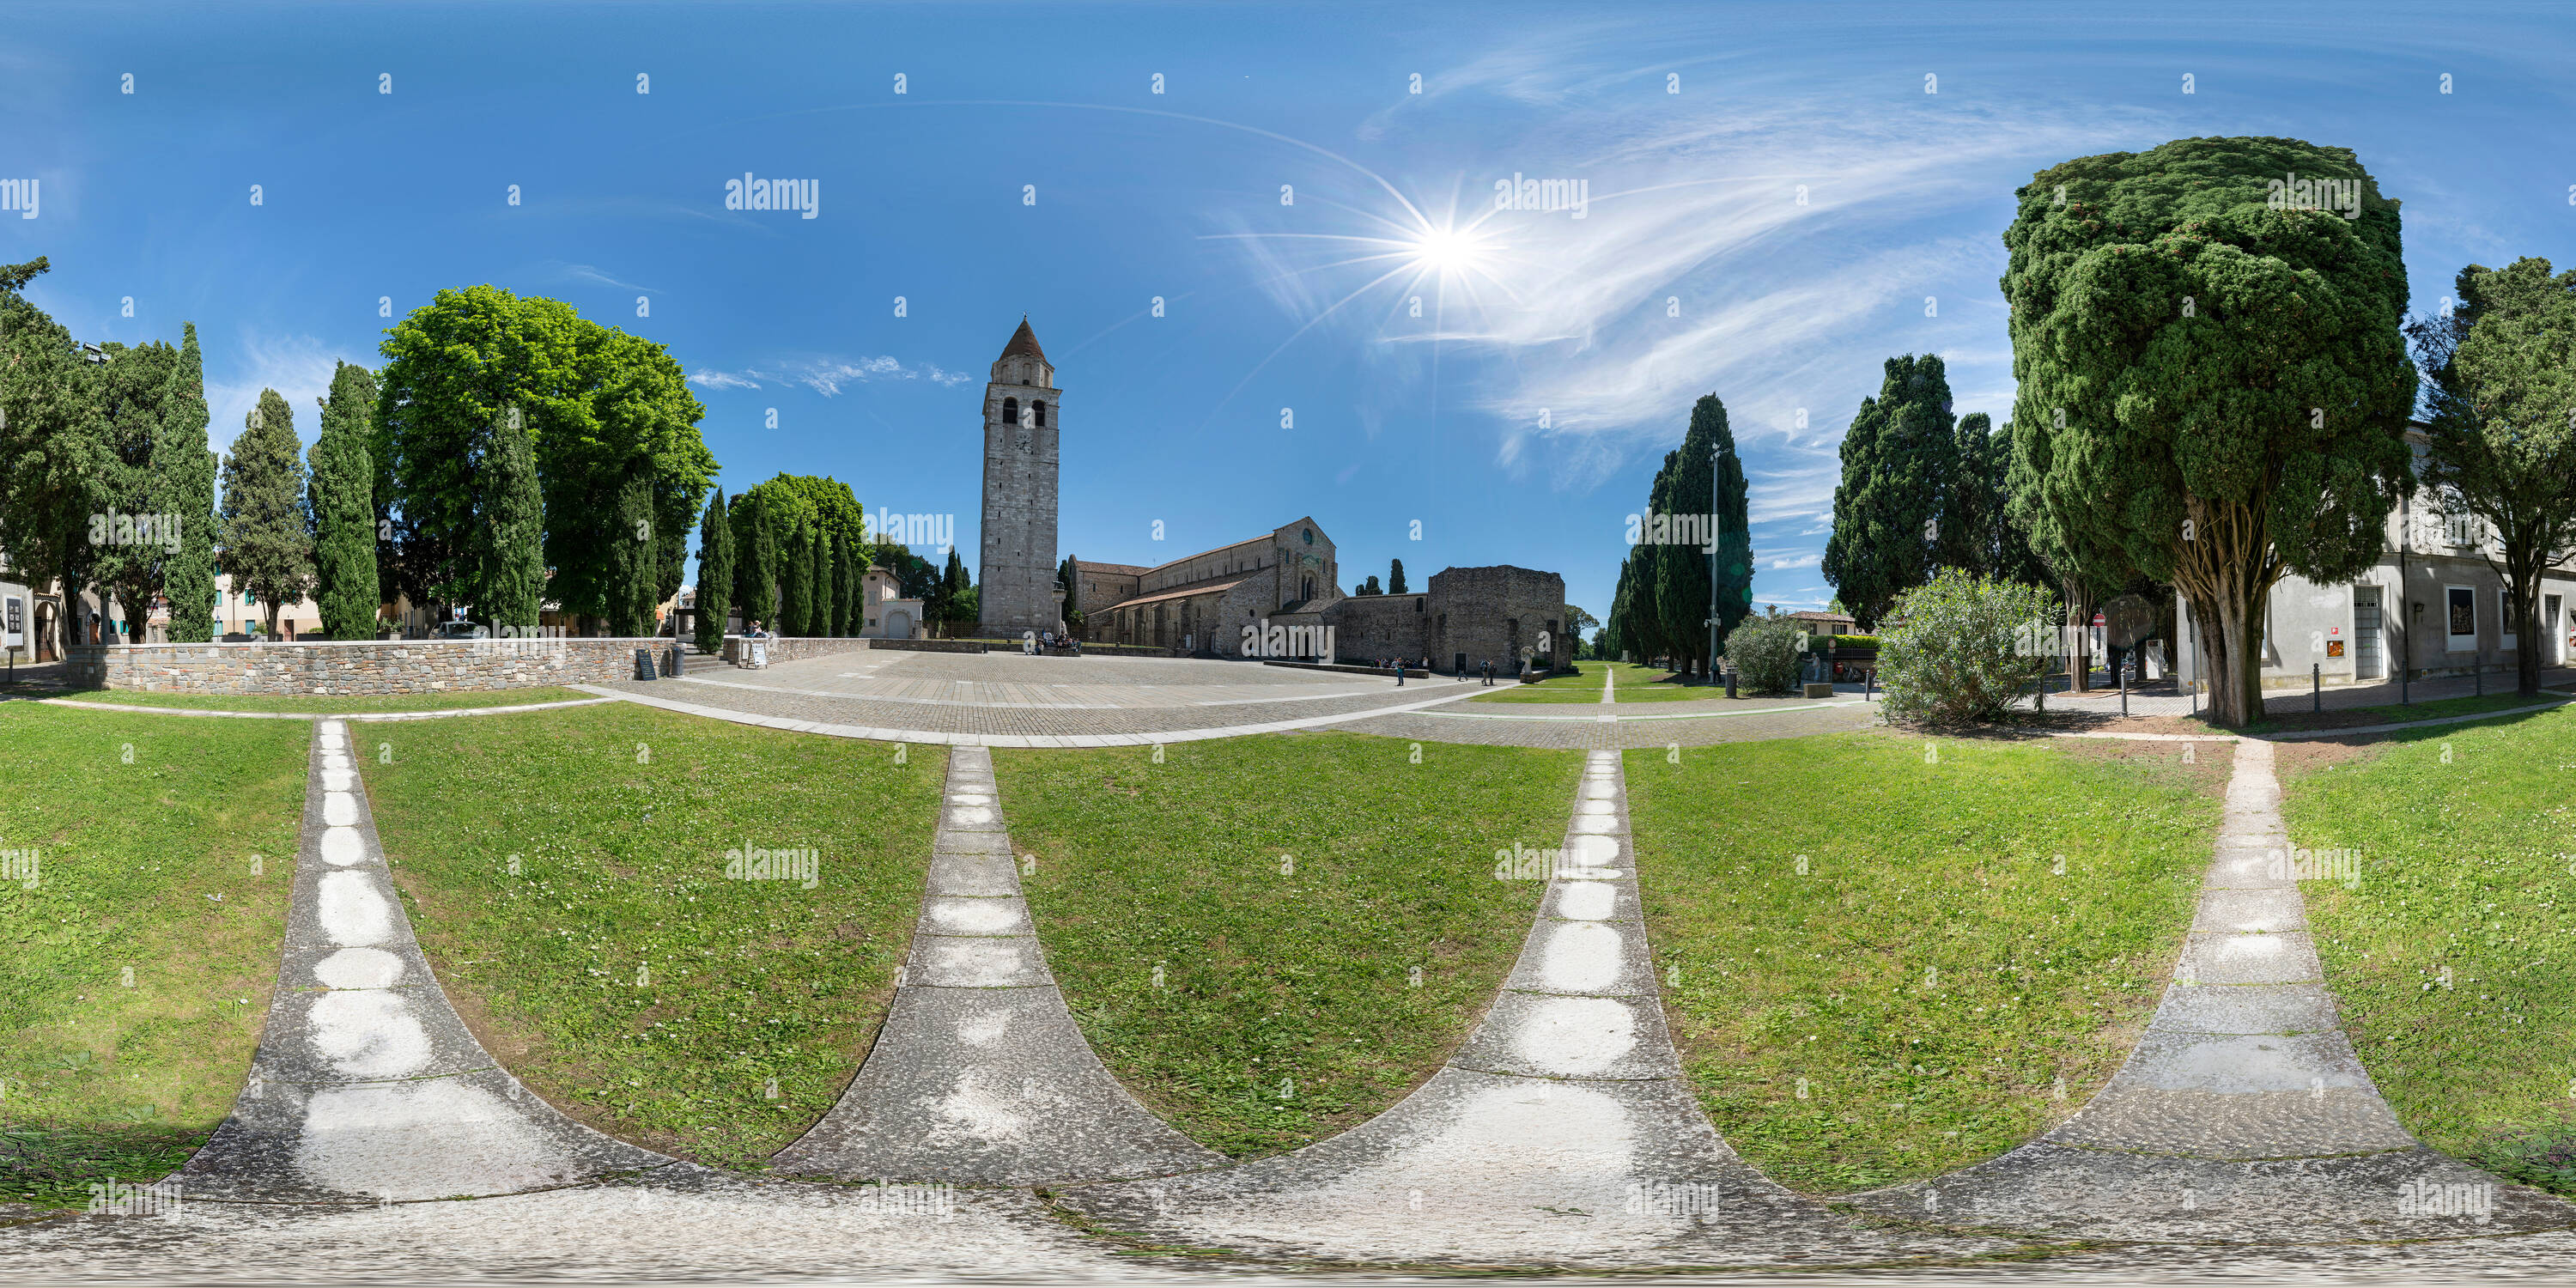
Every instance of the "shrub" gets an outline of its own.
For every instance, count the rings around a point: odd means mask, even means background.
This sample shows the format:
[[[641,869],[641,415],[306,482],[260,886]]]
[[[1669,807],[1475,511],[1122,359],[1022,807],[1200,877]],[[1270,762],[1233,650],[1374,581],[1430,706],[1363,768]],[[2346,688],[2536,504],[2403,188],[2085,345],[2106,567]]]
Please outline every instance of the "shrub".
[[[1802,630],[1789,622],[1750,617],[1726,637],[1724,655],[1753,692],[1771,694],[1788,693],[1798,682],[1801,654],[1806,638]]]
[[[2057,612],[2054,596],[2039,587],[1991,579],[1954,568],[1944,568],[1931,583],[1900,593],[1880,631],[1879,678],[1886,692],[1884,717],[1936,724],[1958,724],[1996,720],[2042,674],[2050,659],[2027,646],[2031,623],[2053,621]]]

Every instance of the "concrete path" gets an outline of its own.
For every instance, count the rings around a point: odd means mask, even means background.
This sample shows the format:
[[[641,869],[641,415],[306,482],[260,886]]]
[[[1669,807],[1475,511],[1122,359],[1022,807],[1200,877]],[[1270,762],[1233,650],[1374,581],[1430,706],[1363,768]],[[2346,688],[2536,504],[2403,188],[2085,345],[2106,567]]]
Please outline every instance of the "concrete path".
[[[231,718],[372,722],[407,721],[552,710],[601,704],[613,700],[604,696],[569,700],[484,707],[441,709],[405,712],[313,713],[245,711],[133,705],[59,698],[35,699],[48,705],[135,714]]]
[[[2182,958],[2147,1031],[2115,1077],[2068,1122],[2000,1158],[1925,1182],[1872,1191],[1847,1201],[1865,1212],[1958,1228],[2144,1242],[2290,1243],[2448,1238],[2576,1227],[2576,1205],[2510,1184],[2421,1146],[2398,1123],[2344,1036],[2309,933],[2282,820],[2271,743],[2238,739],[2221,832]]]
[[[317,724],[280,981],[246,1085],[228,1118],[176,1177],[189,1199],[277,1203],[405,1202],[508,1193],[577,1184],[609,1174],[664,1167],[674,1160],[600,1135],[564,1117],[498,1067],[458,1018],[426,963],[390,878],[342,721],[334,717]]]
[[[1059,1190],[1056,1202],[1130,1239],[1261,1256],[1367,1263],[1552,1266],[1809,1265],[1960,1255],[2012,1246],[2007,1242],[1866,1232],[1761,1178],[1719,1139],[1684,1082],[1668,1036],[1628,855],[1628,815],[1617,753],[1591,754],[1563,848],[1511,875],[1549,881],[1520,959],[1491,1011],[1448,1064],[1398,1105],[1356,1129],[1296,1152],[1213,1173]]]
[[[772,1160],[782,1174],[1009,1187],[1159,1175],[1220,1165],[1224,1157],[1195,1144],[1140,1106],[1103,1066],[1070,1016],[1035,938],[987,749],[963,746],[950,751],[946,790],[922,912],[890,1014],[859,1073],[829,1115]]]

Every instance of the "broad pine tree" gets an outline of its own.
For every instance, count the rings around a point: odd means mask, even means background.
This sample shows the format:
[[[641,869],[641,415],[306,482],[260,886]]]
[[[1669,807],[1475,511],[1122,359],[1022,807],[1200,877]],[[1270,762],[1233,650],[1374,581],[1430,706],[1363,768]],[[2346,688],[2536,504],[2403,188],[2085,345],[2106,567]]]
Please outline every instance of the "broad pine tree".
[[[273,389],[263,389],[224,465],[221,522],[224,547],[222,566],[232,577],[235,588],[252,594],[264,609],[268,636],[278,637],[280,611],[303,599],[313,587],[313,549],[305,503],[304,471],[289,403]]]
[[[165,561],[161,591],[169,606],[168,638],[174,642],[206,642],[213,638],[217,566],[216,481],[219,461],[209,442],[210,412],[204,395],[202,355],[193,323],[187,323],[162,404],[161,438],[153,450],[154,509],[173,517],[178,526],[179,550]]]
[[[2399,213],[2350,151],[2282,138],[2179,139],[2148,151],[2077,158],[2040,173],[2018,191],[2019,213],[2004,235],[2017,392],[2013,416],[2018,450],[2036,471],[2035,490],[2071,557],[2108,582],[2129,567],[2186,595],[2208,660],[2214,718],[2232,726],[2260,718],[2264,601],[2285,572],[2327,585],[2354,579],[2381,556],[2386,515],[2413,483],[2404,433],[2418,384],[2400,329],[2408,298]],[[2045,440],[2044,450],[2021,451],[2021,437]]]
[[[1833,524],[1821,570],[1863,629],[1873,628],[1901,591],[1927,583],[1940,560],[1945,498],[1958,474],[1955,420],[1944,363],[1937,354],[1907,355],[1886,359],[1879,395],[1862,401],[1841,446],[1842,477],[1835,494]]]
[[[308,452],[308,506],[313,525],[317,603],[325,635],[336,640],[374,639],[379,606],[373,462],[369,446],[377,394],[372,373],[360,365],[338,362],[328,396],[321,401],[319,434]]]
[[[695,609],[695,640],[701,652],[711,654],[721,651],[732,599],[733,564],[732,531],[724,495],[720,488],[714,490],[699,528],[699,562]]]
[[[532,439],[523,417],[513,408],[504,410],[487,429],[482,447],[481,490],[470,544],[472,579],[461,597],[472,603],[475,614],[494,626],[528,630],[538,626],[547,589],[543,543],[544,509]]]

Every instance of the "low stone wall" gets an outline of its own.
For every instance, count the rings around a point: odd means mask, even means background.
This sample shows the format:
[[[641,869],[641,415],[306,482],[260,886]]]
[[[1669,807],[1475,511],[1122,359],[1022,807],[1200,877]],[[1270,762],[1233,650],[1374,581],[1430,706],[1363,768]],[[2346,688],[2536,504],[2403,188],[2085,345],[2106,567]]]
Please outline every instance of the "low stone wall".
[[[75,687],[217,695],[358,695],[515,689],[632,679],[636,649],[653,649],[658,665],[669,638],[567,638],[520,640],[408,640],[108,645],[73,645],[68,651],[67,677]]]
[[[772,637],[766,640],[766,657],[768,662],[775,663],[856,651],[863,651],[873,646],[884,646],[898,642],[855,637]],[[740,667],[745,656],[743,636],[726,635],[721,653],[724,661]]]
[[[873,639],[865,642],[873,648],[886,650],[955,653],[983,653],[991,650],[985,641],[953,639]]]
[[[1282,668],[1395,677],[1397,668],[1348,663],[1321,663],[1281,660],[1264,660],[1263,665]],[[1407,677],[1426,677],[1431,673],[1419,667],[1407,667],[1402,670]]]

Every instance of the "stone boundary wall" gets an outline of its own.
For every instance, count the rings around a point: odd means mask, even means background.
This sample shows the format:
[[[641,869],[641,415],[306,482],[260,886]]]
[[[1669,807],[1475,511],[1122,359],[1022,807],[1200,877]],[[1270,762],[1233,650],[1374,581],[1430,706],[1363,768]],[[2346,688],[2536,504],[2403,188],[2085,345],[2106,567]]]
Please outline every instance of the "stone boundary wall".
[[[953,653],[983,653],[991,650],[985,641],[977,640],[943,639],[870,639],[864,641],[870,648],[887,650]]]
[[[67,672],[75,687],[211,695],[364,695],[498,690],[631,680],[636,649],[653,649],[658,665],[671,640],[660,636],[636,638],[563,637],[526,640],[405,640],[75,645],[68,650]]]
[[[1344,663],[1331,664],[1276,660],[1265,660],[1263,664],[1269,666],[1305,670],[1393,677],[1397,672],[1396,668]],[[1431,674],[1418,667],[1406,667],[1403,673],[1409,678],[1427,678]]]
[[[775,663],[868,649],[872,646],[891,647],[904,642],[869,639],[865,637],[773,637],[766,640],[768,662]],[[743,666],[743,636],[728,634],[724,640],[721,656],[727,664]]]

